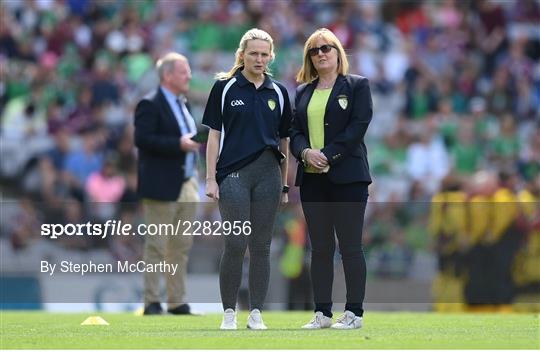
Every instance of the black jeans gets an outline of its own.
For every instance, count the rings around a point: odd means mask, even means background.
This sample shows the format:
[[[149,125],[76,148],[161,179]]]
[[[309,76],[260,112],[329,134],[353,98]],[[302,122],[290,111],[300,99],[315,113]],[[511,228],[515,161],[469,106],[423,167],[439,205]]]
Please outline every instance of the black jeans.
[[[302,205],[308,228],[311,245],[311,275],[315,306],[315,311],[321,311],[325,316],[332,317],[332,288],[334,271],[335,235],[337,236],[344,269],[347,293],[345,309],[354,313],[358,316],[362,316],[366,281],[366,264],[362,246],[362,232],[365,212],[368,195],[368,183],[361,182],[348,184],[335,184],[331,182],[326,174],[311,174],[305,173],[300,191]]]

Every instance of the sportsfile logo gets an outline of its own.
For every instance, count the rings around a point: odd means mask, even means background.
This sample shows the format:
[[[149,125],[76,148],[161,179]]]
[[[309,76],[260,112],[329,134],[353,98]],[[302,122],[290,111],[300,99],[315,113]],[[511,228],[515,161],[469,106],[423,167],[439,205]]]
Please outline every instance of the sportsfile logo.
[[[42,224],[41,229],[41,236],[46,236],[54,240],[63,236],[96,236],[104,239],[109,236],[134,236],[138,235],[143,236],[191,236],[210,235],[215,236],[244,235],[249,236],[251,233],[251,221],[191,221],[179,219],[175,224],[170,223],[166,224],[162,223],[158,224],[151,223],[147,224],[145,223],[134,226],[121,220],[108,220],[104,223],[94,223],[88,222],[84,224]]]
[[[231,102],[231,106],[238,106],[243,105],[241,106],[245,105],[243,101],[241,100],[232,100]]]

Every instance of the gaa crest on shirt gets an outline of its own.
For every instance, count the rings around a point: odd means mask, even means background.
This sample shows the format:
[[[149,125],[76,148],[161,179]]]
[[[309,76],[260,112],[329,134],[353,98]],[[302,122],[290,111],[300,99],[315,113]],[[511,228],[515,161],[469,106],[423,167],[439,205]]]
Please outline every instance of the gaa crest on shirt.
[[[342,95],[338,96],[338,102],[340,106],[343,110],[347,110],[346,109],[348,105],[348,99],[346,95]]]
[[[273,111],[276,107],[276,101],[272,99],[269,99],[268,101],[268,105],[271,110]]]

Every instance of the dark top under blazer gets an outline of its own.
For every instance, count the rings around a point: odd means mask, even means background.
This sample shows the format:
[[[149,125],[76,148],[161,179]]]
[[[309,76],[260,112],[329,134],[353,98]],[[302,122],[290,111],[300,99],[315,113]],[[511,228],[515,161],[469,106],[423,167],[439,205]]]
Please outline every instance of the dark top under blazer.
[[[180,142],[181,132],[177,120],[162,91],[159,87],[157,92],[152,93],[142,99],[136,107],[134,120],[135,126],[135,144],[138,149],[138,192],[140,197],[164,201],[177,201],[184,180],[185,154],[180,148]]]
[[[325,155],[330,165],[328,176],[331,182],[338,184],[344,184],[356,182],[364,182],[371,183],[366,147],[364,141],[364,137],[373,114],[372,102],[368,79],[364,77],[350,74],[345,76],[339,74],[330,95],[326,107],[324,118],[324,147],[322,151]],[[298,161],[298,165],[295,185],[301,186],[304,172],[304,166],[301,160],[301,152],[306,148],[310,148],[308,125],[307,108],[318,82],[318,79],[310,83],[302,84],[296,89],[295,105],[290,133],[291,152]]]

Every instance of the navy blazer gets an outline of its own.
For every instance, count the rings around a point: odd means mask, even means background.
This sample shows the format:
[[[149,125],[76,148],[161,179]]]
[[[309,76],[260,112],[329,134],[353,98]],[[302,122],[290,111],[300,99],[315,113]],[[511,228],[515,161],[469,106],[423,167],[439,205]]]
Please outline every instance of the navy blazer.
[[[364,182],[371,183],[366,147],[364,141],[364,137],[373,114],[372,101],[368,78],[350,74],[345,76],[339,74],[328,100],[324,117],[324,147],[321,151],[325,154],[330,166],[328,176],[331,182],[338,184],[345,184],[357,182]],[[290,140],[291,152],[298,162],[295,186],[301,186],[304,172],[304,166],[301,160],[301,152],[306,148],[310,148],[307,112],[308,105],[318,82],[318,79],[310,83],[301,84],[296,90],[295,105],[290,133]]]
[[[164,201],[177,201],[184,180],[185,168],[185,152],[180,149],[181,131],[175,116],[160,88],[157,91],[146,96],[136,106],[134,119],[135,127],[135,144],[138,149],[138,192],[140,197]]]

